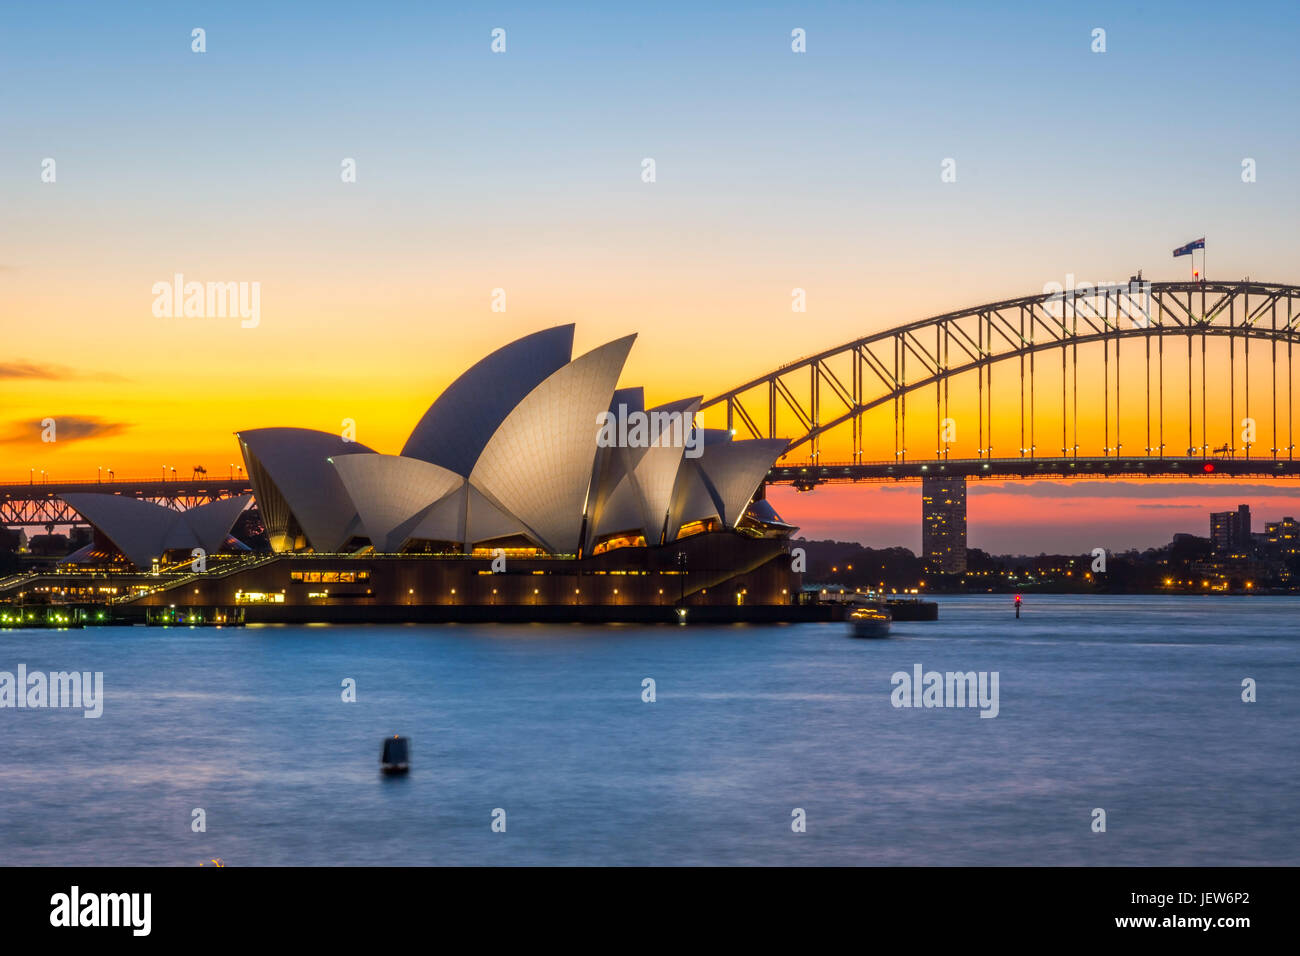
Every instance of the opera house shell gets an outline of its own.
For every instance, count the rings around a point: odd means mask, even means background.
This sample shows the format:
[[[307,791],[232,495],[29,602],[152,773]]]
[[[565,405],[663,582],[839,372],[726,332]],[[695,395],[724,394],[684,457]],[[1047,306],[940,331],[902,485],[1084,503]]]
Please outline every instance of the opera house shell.
[[[384,454],[331,433],[282,426],[242,431],[236,434],[272,548],[278,552],[397,554],[401,553],[589,556],[622,547],[657,547],[703,531],[744,530],[755,536],[789,533],[767,503],[753,500],[766,474],[787,445],[783,439],[736,441],[728,431],[700,430],[698,446],[665,440],[638,447],[601,447],[597,431],[602,412],[643,413],[693,420],[701,399],[691,398],[647,409],[641,388],[616,388],[635,336],[622,337],[573,359],[573,324],[532,333],[493,352],[456,379],[427,410],[397,455]]]
[[[118,495],[91,493],[68,493],[60,496],[85,519],[112,548],[102,551],[115,551],[140,568],[149,568],[152,562],[170,552],[183,552],[186,561],[199,550],[205,555],[216,554],[226,542],[229,530],[251,499],[248,495],[219,499],[204,505],[180,511],[148,501]]]

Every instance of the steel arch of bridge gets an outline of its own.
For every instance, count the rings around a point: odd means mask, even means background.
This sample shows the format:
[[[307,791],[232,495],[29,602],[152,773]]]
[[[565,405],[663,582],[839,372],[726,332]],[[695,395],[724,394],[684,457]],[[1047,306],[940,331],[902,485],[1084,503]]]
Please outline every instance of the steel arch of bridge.
[[[1250,407],[1250,343],[1256,339],[1268,344],[1272,379],[1272,457],[1293,458],[1292,348],[1300,341],[1300,286],[1244,281],[1234,282],[1133,282],[1128,285],[1084,286],[996,302],[928,318],[870,335],[788,364],[702,403],[702,410],[726,403],[727,426],[743,437],[777,438],[778,408],[791,411],[802,433],[791,439],[786,454],[808,444],[810,461],[818,460],[820,436],[848,422],[853,432],[853,465],[862,462],[862,415],[893,401],[895,462],[906,461],[904,437],[907,395],[922,388],[935,387],[936,431],[948,416],[948,382],[971,371],[978,375],[978,458],[991,458],[992,375],[995,364],[1018,360],[1020,388],[1020,457],[1036,457],[1034,371],[1039,352],[1061,351],[1062,454],[1049,458],[1078,458],[1078,347],[1092,343],[1104,343],[1105,458],[1120,458],[1118,409],[1120,393],[1119,356],[1123,340],[1141,338],[1146,352],[1147,455],[1164,457],[1164,346],[1167,338],[1186,338],[1188,373],[1188,456],[1207,457],[1205,400],[1206,340],[1212,336],[1230,339],[1229,418],[1236,436],[1236,344],[1244,350],[1245,407]],[[1193,365],[1198,337],[1201,363],[1201,440],[1197,444],[1193,430]],[[1285,346],[1286,444],[1279,445],[1277,408],[1280,346]],[[1159,360],[1158,442],[1152,444],[1152,344]],[[760,427],[744,400],[756,401],[761,389],[767,393],[767,428]],[[853,370],[847,382],[830,368],[829,362],[850,356]],[[946,444],[936,435],[936,454],[919,460],[947,460]],[[1115,355],[1113,388],[1111,366],[1112,342]],[[1067,395],[1067,378],[1072,378],[1073,396]],[[1235,438],[1228,453],[1236,457]]]

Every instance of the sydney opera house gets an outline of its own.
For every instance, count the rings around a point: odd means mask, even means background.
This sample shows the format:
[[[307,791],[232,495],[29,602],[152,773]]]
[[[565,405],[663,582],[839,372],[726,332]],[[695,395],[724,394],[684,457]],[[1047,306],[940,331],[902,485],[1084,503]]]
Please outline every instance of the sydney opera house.
[[[574,325],[565,325],[530,334],[491,353],[455,380],[427,409],[398,454],[384,454],[337,434],[286,426],[260,427],[236,433],[270,549],[187,576],[183,586],[142,588],[135,604],[246,606],[253,620],[619,619],[616,609],[659,609],[650,618],[693,608],[751,608],[792,606],[801,584],[786,548],[791,531],[762,496],[764,477],[785,448],[784,440],[735,440],[730,432],[694,427],[700,397],[646,408],[643,389],[616,387],[635,336],[616,340],[573,358]],[[68,495],[67,500],[95,528],[95,554],[143,569],[243,545],[226,535],[248,499],[223,499],[185,513],[115,495]]]

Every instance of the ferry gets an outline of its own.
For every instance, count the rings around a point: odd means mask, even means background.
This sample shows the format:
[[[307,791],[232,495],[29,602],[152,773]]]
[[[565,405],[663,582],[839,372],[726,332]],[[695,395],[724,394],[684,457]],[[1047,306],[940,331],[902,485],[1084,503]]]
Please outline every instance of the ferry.
[[[856,638],[884,638],[888,636],[892,625],[892,616],[889,610],[876,607],[864,607],[856,609],[850,613],[849,618],[852,636]]]

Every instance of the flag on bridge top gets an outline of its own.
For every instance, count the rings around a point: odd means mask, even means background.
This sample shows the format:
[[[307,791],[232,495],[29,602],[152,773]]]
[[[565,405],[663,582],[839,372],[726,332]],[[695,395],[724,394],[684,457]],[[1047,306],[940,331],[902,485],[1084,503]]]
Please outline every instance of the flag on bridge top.
[[[1177,257],[1185,255],[1190,255],[1195,249],[1205,249],[1205,238],[1203,237],[1173,250],[1173,257]]]

